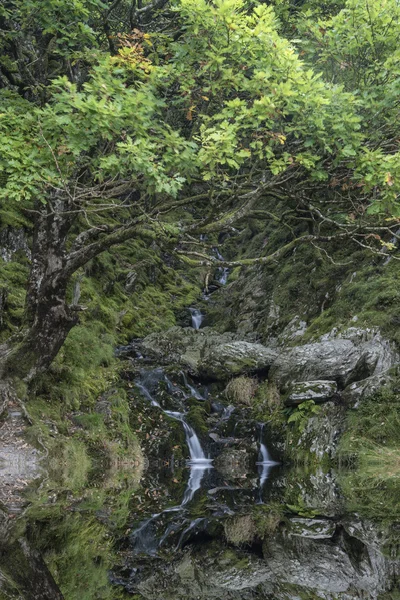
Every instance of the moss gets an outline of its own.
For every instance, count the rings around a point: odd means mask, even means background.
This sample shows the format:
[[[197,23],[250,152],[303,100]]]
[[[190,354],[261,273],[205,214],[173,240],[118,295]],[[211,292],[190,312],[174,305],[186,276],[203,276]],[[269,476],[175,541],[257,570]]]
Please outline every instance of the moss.
[[[264,381],[259,386],[252,403],[252,413],[257,421],[269,423],[271,428],[272,428],[279,432],[283,433],[285,429],[287,421],[287,415],[284,411],[283,400],[276,385],[272,382]]]
[[[7,263],[0,259],[0,294],[4,299],[4,305],[0,314],[0,341],[3,341],[9,337],[11,333],[16,332],[21,323],[23,318],[26,292],[26,284],[29,272],[29,268],[25,260],[18,262],[14,260]]]
[[[192,406],[189,410],[186,417],[187,421],[194,429],[197,434],[206,434],[208,430],[208,426],[206,420],[208,415],[203,405],[197,403],[197,405]]]
[[[400,493],[400,396],[398,392],[399,381],[395,381],[391,386],[383,389],[372,397],[362,401],[357,409],[348,411],[346,421],[346,430],[340,441],[339,450],[339,462],[352,466],[352,470],[342,472],[341,484],[347,498],[348,506],[367,516],[387,520],[399,519],[400,511],[398,500]]]
[[[400,448],[400,396],[398,392],[400,381],[395,381],[391,386],[383,389],[373,396],[360,402],[358,408],[348,411],[346,421],[346,430],[341,439],[339,450],[339,456],[342,461],[350,460],[361,453],[365,449],[376,446],[382,446]]]
[[[267,505],[263,505],[255,506],[252,512],[252,518],[256,528],[257,536],[262,539],[269,537],[272,534],[278,529],[279,525],[284,519],[284,504],[271,502]]]

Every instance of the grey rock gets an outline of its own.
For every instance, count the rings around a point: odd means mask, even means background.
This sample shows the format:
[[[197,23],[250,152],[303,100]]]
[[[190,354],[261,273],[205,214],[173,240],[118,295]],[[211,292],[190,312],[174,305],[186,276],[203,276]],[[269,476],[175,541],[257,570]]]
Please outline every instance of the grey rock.
[[[221,334],[208,327],[197,330],[175,326],[164,332],[151,334],[142,340],[140,347],[144,355],[152,357],[164,363],[173,364],[179,364],[187,368],[194,373],[198,372],[199,364],[203,356],[215,346],[237,340],[236,334],[230,333]]]
[[[146,356],[151,356],[164,362],[179,364],[189,369],[191,372],[212,378],[225,380],[234,375],[256,371],[269,367],[277,356],[278,352],[260,344],[239,340],[236,334],[228,333],[221,334],[208,327],[198,330],[190,328],[173,327],[166,332],[151,334],[144,339],[141,344],[141,349]]]
[[[297,444],[297,449],[314,454],[316,458],[321,459],[328,457],[331,459],[336,456],[338,441],[344,429],[345,413],[345,408],[330,401],[320,406],[318,413],[308,419],[304,430],[301,434]]]
[[[199,367],[200,372],[207,377],[224,380],[236,375],[255,372],[269,368],[277,356],[277,351],[266,347],[260,344],[243,341],[234,341],[227,343],[215,346],[206,351],[205,355],[201,361]]]
[[[296,536],[313,539],[328,539],[332,538],[336,530],[336,524],[332,521],[325,519],[291,518],[287,525],[287,531],[289,536]]]
[[[377,330],[363,330],[355,328],[351,328],[340,334],[335,330],[324,336],[317,342],[295,347],[279,355],[271,367],[270,378],[276,382],[282,390],[287,390],[291,382],[301,382],[320,379],[336,381],[341,390],[353,382],[358,381],[385,371],[398,362],[398,355],[390,343],[384,339]]]
[[[21,251],[30,259],[30,252],[24,228],[18,228],[6,227],[0,230],[0,257],[6,262],[11,261],[13,256],[16,252]]]
[[[392,560],[382,554],[379,544],[375,547],[378,532],[368,527],[367,538],[373,540],[374,544],[361,537],[357,523],[353,528],[355,537],[348,532],[353,526],[349,522],[345,529],[326,519],[312,519],[294,518],[287,528],[281,528],[265,537],[263,544],[263,559],[238,549],[227,548],[217,541],[187,548],[183,556],[178,557],[162,569],[150,570],[136,588],[148,600],[204,600],[208,599],[229,600],[263,600],[267,598],[277,600],[298,600],[305,597],[326,600],[376,600],[388,587],[396,582],[399,572],[399,561]]]
[[[342,397],[346,405],[350,406],[353,408],[357,408],[361,400],[365,400],[372,397],[384,387],[388,387],[393,383],[394,379],[390,373],[386,372],[353,383],[346,387],[342,393]]]
[[[295,340],[303,336],[307,328],[307,322],[302,320],[297,314],[287,325],[279,336],[278,341],[280,345],[288,345]]]
[[[285,401],[285,406],[295,406],[300,404],[305,401],[312,400],[317,403],[326,402],[333,399],[337,394],[337,386],[336,382],[327,380],[314,380],[316,381],[297,382],[293,384]]]

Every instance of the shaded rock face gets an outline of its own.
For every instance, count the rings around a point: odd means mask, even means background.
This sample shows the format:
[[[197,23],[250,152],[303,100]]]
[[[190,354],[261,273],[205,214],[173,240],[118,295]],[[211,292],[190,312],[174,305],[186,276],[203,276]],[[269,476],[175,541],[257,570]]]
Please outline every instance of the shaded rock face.
[[[303,450],[304,452],[313,454],[320,460],[326,457],[331,458],[335,458],[339,439],[344,430],[345,420],[345,408],[332,402],[328,402],[320,406],[320,411],[316,415],[309,418],[306,425],[297,442],[297,450]]]
[[[345,404],[354,408],[356,408],[361,400],[365,400],[375,395],[381,388],[392,385],[395,379],[387,372],[384,372],[353,383],[346,387],[342,393],[342,397]]]
[[[6,262],[11,261],[13,256],[16,252],[21,251],[30,259],[30,250],[28,245],[25,231],[22,228],[16,229],[9,227],[0,230],[0,257]]]
[[[295,347],[287,351],[282,351],[271,367],[270,376],[279,386],[283,390],[287,390],[291,382],[302,382],[312,380],[328,380],[335,381],[341,390],[355,381],[361,380],[385,371],[394,365],[398,360],[398,356],[388,341],[384,340],[377,330],[361,330],[352,328],[338,335],[335,330],[325,336],[318,342]]]

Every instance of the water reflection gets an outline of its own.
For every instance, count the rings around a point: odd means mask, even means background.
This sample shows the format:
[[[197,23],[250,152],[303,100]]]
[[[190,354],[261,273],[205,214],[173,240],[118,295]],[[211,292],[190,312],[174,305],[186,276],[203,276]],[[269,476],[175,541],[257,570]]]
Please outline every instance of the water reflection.
[[[67,497],[60,490],[55,501],[33,505],[23,521],[11,519],[5,529],[3,523],[0,559],[0,598],[88,600],[129,597],[135,594],[144,600],[201,600],[212,597],[222,600],[321,598],[330,600],[365,599],[393,600],[390,590],[397,589],[400,574],[399,545],[400,520],[374,520],[373,515],[363,516],[348,512],[340,484],[343,478],[352,477],[352,473],[271,466],[268,479],[263,482],[263,505],[257,504],[260,488],[260,475],[255,468],[242,477],[228,479],[206,464],[194,464],[173,476],[164,469],[149,468],[139,484],[113,485],[94,487],[75,498]],[[385,490],[370,490],[375,502],[385,502]],[[129,523],[136,522],[138,514],[160,507],[146,516],[128,533]],[[149,491],[145,507],[143,501],[145,490]],[[152,490],[158,490],[157,499],[152,499]]]

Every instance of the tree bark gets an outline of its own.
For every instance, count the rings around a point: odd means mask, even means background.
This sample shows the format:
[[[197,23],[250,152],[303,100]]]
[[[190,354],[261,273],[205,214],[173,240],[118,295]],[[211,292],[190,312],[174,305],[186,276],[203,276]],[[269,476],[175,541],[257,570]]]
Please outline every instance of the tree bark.
[[[58,353],[72,327],[78,322],[77,312],[68,306],[66,298],[68,279],[66,272],[67,255],[66,250],[67,236],[73,221],[66,213],[66,202],[56,198],[46,208],[38,205],[32,244],[32,260],[26,298],[26,331],[22,339],[5,357],[2,367],[2,375],[6,378],[16,377],[29,381],[37,374],[47,369]]]
[[[25,600],[63,600],[63,596],[41,556],[35,549],[31,547],[25,539],[22,538],[12,543],[4,545],[0,548],[0,571],[4,573],[7,579],[11,581]]]

